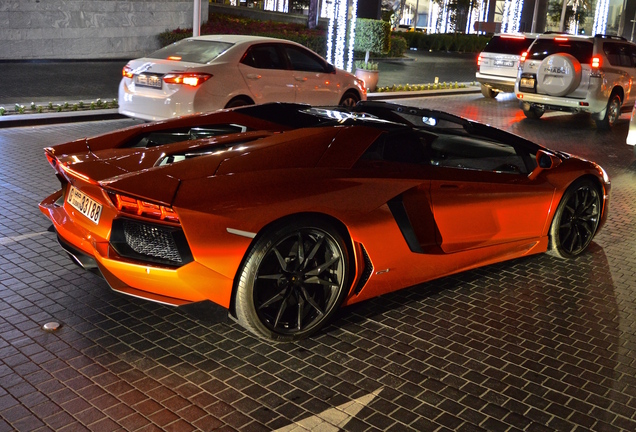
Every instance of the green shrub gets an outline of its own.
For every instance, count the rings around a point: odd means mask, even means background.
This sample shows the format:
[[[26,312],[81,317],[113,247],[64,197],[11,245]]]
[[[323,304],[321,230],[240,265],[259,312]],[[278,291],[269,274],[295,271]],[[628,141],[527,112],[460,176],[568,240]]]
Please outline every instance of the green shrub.
[[[388,52],[390,48],[390,23],[380,20],[367,19],[363,18],[356,19],[354,50],[366,52],[365,60],[368,61],[368,53],[382,54]]]
[[[408,44],[406,39],[401,36],[399,36],[392,34],[390,38],[390,47],[388,57],[402,57],[408,48]]]

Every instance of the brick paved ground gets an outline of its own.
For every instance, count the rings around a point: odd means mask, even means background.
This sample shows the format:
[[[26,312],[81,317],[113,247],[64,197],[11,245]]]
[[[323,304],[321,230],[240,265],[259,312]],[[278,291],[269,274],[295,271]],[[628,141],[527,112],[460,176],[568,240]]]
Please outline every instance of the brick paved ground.
[[[562,261],[543,254],[496,265],[410,288],[341,311],[334,323],[314,338],[296,343],[273,344],[257,340],[234,323],[210,324],[186,315],[179,310],[116,294],[100,278],[76,268],[60,250],[36,204],[55,189],[57,182],[41,151],[44,146],[132,124],[129,120],[0,130],[0,334],[0,431],[157,430],[323,431],[348,430],[488,431],[511,430],[538,431],[636,431],[636,161],[624,141],[627,129],[625,119],[610,133],[598,133],[587,116],[549,115],[538,121],[525,120],[510,95],[494,101],[474,95],[408,100],[408,104],[436,106],[494,124],[562,150],[574,152],[602,163],[613,179],[610,219],[587,253],[573,261]],[[55,333],[45,333],[40,327],[51,320],[63,324]]]

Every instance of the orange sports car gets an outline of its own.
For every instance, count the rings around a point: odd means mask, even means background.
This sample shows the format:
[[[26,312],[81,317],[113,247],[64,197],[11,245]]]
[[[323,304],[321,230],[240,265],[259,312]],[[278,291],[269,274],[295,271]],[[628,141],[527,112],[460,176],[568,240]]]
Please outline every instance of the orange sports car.
[[[287,340],[305,337],[322,327],[338,308],[408,286],[480,266],[545,251],[566,258],[582,254],[607,217],[610,188],[608,176],[599,165],[568,154],[552,151],[518,136],[446,113],[379,102],[364,102],[352,108],[320,108],[294,104],[270,104],[189,116],[130,128],[45,149],[46,156],[56,172],[62,188],[44,200],[39,208],[52,221],[61,245],[80,266],[101,273],[114,291],[170,305],[183,306],[202,302],[233,316],[240,324],[260,337]]]

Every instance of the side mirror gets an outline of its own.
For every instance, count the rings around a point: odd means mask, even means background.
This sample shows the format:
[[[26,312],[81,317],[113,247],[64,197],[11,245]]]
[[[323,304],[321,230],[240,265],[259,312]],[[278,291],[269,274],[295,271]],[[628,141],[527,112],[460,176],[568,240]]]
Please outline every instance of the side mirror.
[[[555,168],[561,164],[561,159],[557,156],[544,150],[539,150],[536,155],[537,167],[530,173],[529,178],[532,179],[536,178],[542,170],[547,170]]]

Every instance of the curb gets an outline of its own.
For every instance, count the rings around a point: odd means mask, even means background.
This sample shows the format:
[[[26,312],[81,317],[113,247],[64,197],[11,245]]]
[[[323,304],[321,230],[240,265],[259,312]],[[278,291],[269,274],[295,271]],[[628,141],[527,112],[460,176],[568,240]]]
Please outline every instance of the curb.
[[[73,112],[69,112],[34,114],[21,114],[5,116],[0,116],[0,128],[19,127],[78,122],[119,119],[126,119],[127,117],[118,113],[118,109],[102,109]],[[479,87],[470,86],[465,88],[418,91],[386,92],[368,93],[367,100],[386,100],[416,98],[450,95],[458,95],[476,93],[481,92]]]
[[[452,89],[426,90],[424,91],[412,91],[390,92],[376,92],[367,94],[367,100],[374,100],[401,99],[424,97],[456,95],[480,93],[480,87],[476,86],[468,86],[464,88]]]
[[[117,119],[121,119],[128,118],[118,113],[118,109],[101,109],[99,110],[91,110],[75,112],[48,113],[40,114],[20,114],[0,117],[0,128],[18,127],[77,122]]]

